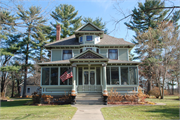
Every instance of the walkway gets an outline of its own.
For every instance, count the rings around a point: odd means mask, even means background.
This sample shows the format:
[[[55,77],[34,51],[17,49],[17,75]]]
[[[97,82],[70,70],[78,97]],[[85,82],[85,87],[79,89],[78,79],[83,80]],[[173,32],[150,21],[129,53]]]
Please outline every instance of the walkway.
[[[78,109],[72,119],[73,120],[104,120],[104,118],[100,110],[101,108],[107,106],[105,105],[81,105],[75,104],[77,105],[72,105],[73,107],[77,107]]]

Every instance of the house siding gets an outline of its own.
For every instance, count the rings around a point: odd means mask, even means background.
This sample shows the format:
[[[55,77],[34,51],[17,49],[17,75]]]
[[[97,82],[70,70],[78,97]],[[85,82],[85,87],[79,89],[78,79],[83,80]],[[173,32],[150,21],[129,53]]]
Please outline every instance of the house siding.
[[[128,56],[127,49],[119,49],[119,60],[127,60],[128,62]]]
[[[52,50],[51,53],[52,51],[52,55],[51,58],[52,56],[52,61],[55,61],[62,60],[62,50],[58,49],[60,50]]]

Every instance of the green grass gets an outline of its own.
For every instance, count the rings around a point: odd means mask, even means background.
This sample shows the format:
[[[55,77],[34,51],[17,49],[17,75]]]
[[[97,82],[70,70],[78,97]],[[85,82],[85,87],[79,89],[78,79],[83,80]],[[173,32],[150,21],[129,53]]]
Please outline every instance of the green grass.
[[[179,120],[179,101],[177,96],[165,96],[165,98],[163,99],[146,99],[146,101],[149,101],[157,103],[164,103],[167,105],[158,106],[154,105],[150,106],[144,106],[140,105],[136,106],[129,105],[125,106],[107,107],[101,109],[103,115],[106,120],[115,120],[119,119],[124,120],[140,120],[138,119],[145,120],[161,120],[168,119]]]
[[[0,119],[28,119],[39,120],[44,119],[42,120],[51,119],[56,119],[67,120],[71,120],[77,109],[78,108],[72,107],[70,106],[72,105],[60,105],[42,106],[34,106],[22,105],[31,99],[16,99],[15,101],[3,102],[1,102],[1,106]]]

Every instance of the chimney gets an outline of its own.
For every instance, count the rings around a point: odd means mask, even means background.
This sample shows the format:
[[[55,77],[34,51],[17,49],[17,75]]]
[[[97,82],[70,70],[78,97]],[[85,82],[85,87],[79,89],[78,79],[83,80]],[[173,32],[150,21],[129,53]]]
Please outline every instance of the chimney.
[[[60,35],[61,29],[60,24],[57,24],[56,27],[56,41],[60,40]]]

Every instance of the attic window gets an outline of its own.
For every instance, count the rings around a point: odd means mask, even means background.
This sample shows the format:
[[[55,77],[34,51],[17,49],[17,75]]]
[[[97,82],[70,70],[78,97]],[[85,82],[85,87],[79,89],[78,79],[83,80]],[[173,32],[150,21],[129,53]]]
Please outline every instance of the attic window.
[[[92,36],[86,36],[86,41],[92,41]]]

